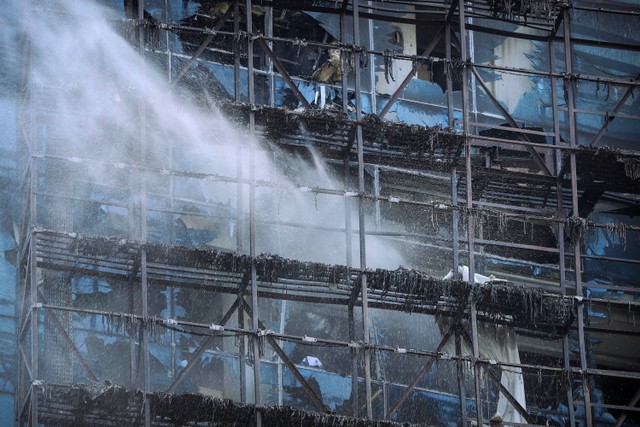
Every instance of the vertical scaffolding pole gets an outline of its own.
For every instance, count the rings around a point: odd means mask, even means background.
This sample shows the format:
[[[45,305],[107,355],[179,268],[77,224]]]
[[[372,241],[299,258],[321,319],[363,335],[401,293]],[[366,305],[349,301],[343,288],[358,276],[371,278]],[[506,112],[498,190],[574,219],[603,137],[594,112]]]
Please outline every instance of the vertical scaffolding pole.
[[[244,193],[242,180],[243,176],[242,147],[240,143],[237,143],[235,148],[236,160],[236,176],[237,180],[236,189],[236,225],[235,229],[236,237],[236,253],[241,254],[244,248],[244,216],[243,212],[244,208]],[[243,335],[238,338],[238,352],[240,395],[240,402],[246,403],[246,364],[245,360],[246,352],[246,339]],[[237,103],[241,102],[241,87],[240,82],[241,78],[239,45],[234,45],[234,98]],[[240,0],[234,1],[234,34],[240,33]],[[244,314],[243,310],[238,310],[238,327],[244,330]],[[244,298],[244,294],[239,294],[237,298]]]
[[[557,231],[558,235],[559,262],[559,268],[560,290],[562,295],[566,295],[566,266],[565,243],[565,228],[563,222],[559,222]],[[555,150],[555,174],[557,177],[556,192],[557,196],[557,215],[558,219],[565,220],[563,189],[562,178],[559,174],[562,167],[562,154],[561,150]],[[550,78],[552,102],[552,109],[554,132],[554,143],[557,147],[561,144],[560,135],[560,125],[558,107],[558,96],[555,78]],[[573,402],[573,389],[570,380],[568,381],[566,395],[569,414],[570,425],[575,425],[575,414]],[[563,335],[562,340],[563,366],[567,371],[570,367],[570,357],[569,338],[568,333]],[[550,72],[555,74],[556,68],[555,45],[552,37],[550,38],[549,45],[549,54]]]
[[[268,99],[267,104],[274,107],[275,99],[275,79],[273,62],[269,56],[265,54],[266,64],[266,68],[268,79]],[[265,34],[268,38],[273,36],[273,6],[266,6],[265,9],[264,20]],[[267,38],[266,43],[269,49],[273,50],[273,42]]]
[[[587,361],[587,346],[584,328],[584,306],[580,301],[577,311],[577,317],[580,359],[580,365],[582,373],[582,385],[584,397],[585,415],[585,420],[587,427],[593,426],[589,382],[586,372],[588,368]],[[565,81],[565,87],[568,115],[568,122],[570,138],[570,144],[572,148],[577,146],[575,111],[575,87],[571,78]],[[573,72],[572,59],[571,24],[569,10],[566,6],[563,10],[563,38],[565,54],[565,65],[567,74],[571,76]],[[577,168],[575,151],[570,151],[571,190],[572,194],[572,218],[578,218],[579,212],[579,202],[577,184]],[[583,296],[581,273],[581,249],[582,235],[578,235],[573,243],[576,294],[579,298]]]
[[[137,172],[133,169],[129,167],[128,172],[127,192],[128,190],[127,211],[127,230],[128,238],[133,241],[137,239],[137,231],[135,214],[136,210],[135,197],[137,190],[135,183]],[[130,387],[136,390],[138,379],[138,345],[136,337],[131,334],[129,336],[130,362]],[[135,271],[134,270],[128,284],[128,309],[130,314],[134,314],[135,308],[135,290],[134,288],[136,279],[133,275]],[[132,145],[131,150],[134,152]]]
[[[36,251],[37,247],[37,234],[32,233],[30,248],[29,267],[30,282],[31,322],[31,379],[31,396],[30,401],[31,421],[31,425],[39,425],[38,419],[39,405],[38,390],[36,385],[39,378],[39,366],[38,325],[38,320],[39,314],[37,306],[37,255]]]
[[[459,400],[460,409],[461,417],[461,421],[460,425],[464,426],[468,425],[467,420],[466,404],[465,391],[464,368],[462,361],[458,360],[456,363],[456,368],[458,384]],[[456,355],[460,356],[462,355],[461,336],[457,326],[455,336],[455,347]]]
[[[25,293],[24,298],[29,300],[30,322],[31,343],[29,387],[25,387],[25,397],[30,392],[30,417],[32,425],[38,425],[39,400],[38,391],[35,385],[39,377],[38,315],[37,300],[38,281],[37,276],[37,235],[32,230],[37,224],[37,206],[38,172],[36,136],[37,132],[36,119],[33,109],[31,88],[28,88],[29,105],[28,109],[29,136],[30,140],[29,149],[30,162],[28,199],[29,207],[27,225],[24,230],[26,234],[24,238],[29,245],[28,262],[28,273],[29,296]],[[30,83],[29,68],[31,62],[30,35],[27,31],[27,39],[24,54],[27,57],[23,59],[25,68],[24,73],[25,83]],[[25,15],[31,13],[31,3],[29,2]],[[21,417],[23,408],[21,404],[18,409]],[[26,358],[23,352],[22,358]],[[29,365],[25,361],[25,367]]]
[[[147,319],[149,315],[148,310],[148,289],[147,266],[147,256],[146,249],[144,245],[147,239],[147,231],[146,210],[147,206],[146,195],[146,174],[144,170],[146,162],[146,101],[143,97],[142,91],[140,91],[139,108],[140,121],[139,162],[141,167],[140,176],[139,199],[140,197],[140,233],[139,237],[142,244],[140,254],[141,294],[141,311],[142,319]],[[142,332],[143,358],[143,381],[144,403],[144,419],[145,427],[150,427],[151,423],[151,417],[149,393],[151,392],[150,379],[150,366],[149,343],[148,327],[147,322],[143,320],[141,323]],[[140,61],[140,72],[144,73],[145,49],[144,8],[145,0],[138,0],[137,18],[139,23],[138,28],[138,37]]]
[[[239,376],[240,374],[239,383],[240,387],[239,391],[240,397],[240,402],[245,403],[247,399],[246,394],[246,364],[245,360],[246,352],[246,337],[243,335],[238,337],[239,357],[238,356],[239,364]],[[238,310],[238,329],[244,329],[245,327],[244,314],[243,310]],[[242,298],[244,301],[244,296],[239,293],[238,298]]]
[[[460,36],[460,47],[462,59],[465,64],[462,73],[462,99],[463,121],[463,133],[466,139],[465,144],[466,190],[466,202],[468,225],[468,242],[469,280],[473,281],[475,271],[474,270],[474,224],[472,211],[473,207],[472,186],[471,144],[469,129],[469,70],[468,57],[466,43],[466,33],[464,4],[464,0],[459,0]]]
[[[241,98],[240,75],[240,65],[239,44],[235,44],[233,48],[234,56],[234,96],[235,102],[241,102]],[[236,0],[234,3],[234,34],[239,34],[240,30],[240,20],[239,22],[240,14],[240,0]]]
[[[451,200],[452,206],[457,207],[452,212],[452,242],[453,266],[452,270],[454,279],[459,279],[459,274],[458,270],[459,264],[459,212],[457,208],[458,207],[457,170],[455,167],[451,171]]]
[[[375,225],[376,231],[380,229],[381,225],[381,203],[379,198],[381,194],[380,175],[380,165],[374,165],[373,168],[374,178],[373,176],[374,182],[374,194],[376,198],[375,203]]]
[[[358,371],[358,350],[355,346],[351,348],[351,392],[350,396],[351,404],[351,416],[357,417],[359,412]],[[350,270],[353,264],[352,255],[353,246],[352,241],[352,235],[351,200],[350,196],[345,196],[344,202],[345,216],[345,239],[346,265],[348,269],[347,277],[350,277]],[[342,111],[348,115],[348,79],[346,61],[346,55],[341,51],[341,71],[342,79],[341,83],[342,97]],[[350,174],[350,152],[345,150],[343,161],[344,187],[345,191],[351,191]],[[351,342],[356,342],[356,337],[354,304],[348,304],[348,318],[349,338]],[[340,18],[340,40],[344,43],[347,31],[344,9],[341,9]]]
[[[143,246],[141,250],[141,285],[142,299],[141,303],[142,309],[142,329],[143,349],[144,389],[144,413],[145,427],[149,427],[151,424],[151,418],[149,392],[151,392],[150,381],[150,367],[149,340],[147,326],[147,322],[143,320],[148,318],[148,290],[147,267],[147,258],[146,250]]]
[[[171,244],[175,244],[175,237],[174,216],[173,212],[175,211],[174,194],[175,183],[173,175],[169,175],[169,202],[170,206],[169,221],[169,237]],[[177,372],[176,367],[177,361],[176,346],[177,348],[176,334],[176,330],[171,330],[171,378],[173,382],[176,378]],[[170,35],[169,31],[165,31],[166,39],[167,69],[169,85],[171,84],[172,76],[172,52],[170,44]],[[170,307],[170,318],[176,319],[176,295],[175,286],[169,287]],[[169,160],[169,167],[172,171],[174,167],[173,160],[173,138],[169,143],[169,150],[168,154]],[[169,0],[164,0],[164,8],[165,12],[164,17],[165,21],[169,23]]]
[[[349,196],[345,196],[345,219],[346,267],[352,267],[352,232],[351,209],[351,200]],[[348,93],[346,55],[341,51],[341,71],[342,79],[341,83],[342,97],[342,111],[348,115]],[[343,161],[344,185],[345,191],[349,191],[351,186],[349,178],[350,176],[350,153],[345,150]],[[340,17],[340,40],[344,43],[346,36],[346,21],[344,11],[341,10]]]
[[[566,296],[566,275],[564,231],[564,223],[558,223],[559,264],[560,286],[562,294]],[[569,413],[570,425],[575,425],[575,413],[573,401],[573,387],[570,378],[569,380],[566,393],[567,403]],[[562,336],[563,367],[568,372],[571,366],[570,363],[570,356],[569,337],[568,332]],[[558,193],[558,198],[559,214],[564,219],[564,215],[561,211],[563,202],[562,186],[560,183]]]
[[[446,60],[445,66],[449,71],[445,73],[446,75],[447,97],[448,123],[448,128],[453,128],[454,124],[454,113],[453,90],[451,75],[450,71],[451,71],[452,50],[451,49],[451,34],[452,28],[449,20],[447,20],[445,24],[445,48]]]
[[[255,154],[255,142],[253,138],[255,134],[255,113],[251,111],[249,117],[249,130],[251,139],[249,150],[249,175],[250,181],[249,214],[249,240],[251,264],[251,285],[252,329],[254,333],[252,337],[253,366],[255,417],[256,427],[261,427],[262,423],[261,410],[261,403],[260,384],[261,386],[259,344],[257,339],[257,335],[259,328],[259,316],[257,278],[255,261],[256,251],[256,199]],[[253,40],[250,36],[247,41],[248,102],[252,106],[255,102],[255,91],[253,55]],[[253,31],[252,12],[252,0],[246,0],[246,30],[250,35]]]
[[[371,53],[368,58],[369,72],[370,84],[369,91],[371,106],[371,113],[376,115],[377,111],[376,81],[375,69],[376,71],[376,60],[377,56],[375,54]],[[374,26],[373,21],[370,17],[367,21],[369,46],[368,47],[372,52],[376,49],[374,33]],[[370,8],[373,4],[373,1],[369,0],[367,4]]]
[[[466,40],[467,36],[465,10],[465,4],[464,0],[459,0],[460,49],[461,57],[465,65],[463,70],[462,83],[463,132],[465,137],[466,196],[467,224],[467,235],[469,270],[469,276],[468,280],[473,284],[475,275],[474,244],[474,225],[472,183],[471,146],[469,114],[469,58]],[[475,392],[477,419],[478,426],[482,426],[482,399],[480,381],[480,368],[477,362],[479,355],[476,300],[472,299],[470,303],[472,346],[474,362],[474,372]]]
[[[354,53],[354,85],[356,109],[356,127],[358,170],[359,212],[359,244],[360,266],[362,271],[361,280],[361,295],[363,318],[365,387],[365,391],[367,414],[367,418],[373,419],[372,402],[371,369],[371,353],[369,347],[370,341],[368,305],[366,265],[365,215],[364,200],[365,187],[364,168],[363,141],[362,128],[360,124],[362,116],[361,72],[360,68],[361,54],[357,49]],[[360,43],[359,8],[359,0],[353,0],[353,26],[354,46],[359,47]]]
[[[169,223],[169,241],[173,244],[175,244],[175,233],[174,220],[175,202],[174,198],[175,194],[175,180],[173,175],[169,175],[169,186],[168,190],[169,194],[169,205],[170,213],[168,213]],[[165,37],[167,61],[167,77],[170,88],[172,83],[172,68],[173,53],[171,47],[171,43],[170,32],[165,30]],[[169,150],[167,154],[168,158],[169,169],[174,170],[173,157],[174,140],[170,138],[169,145]],[[165,22],[169,22],[170,20],[169,0],[164,0],[164,16]],[[174,298],[175,288],[171,287],[171,292],[172,298]],[[175,330],[172,333],[172,340],[174,340],[175,334]],[[175,369],[175,362],[172,367],[173,372]]]
[[[452,213],[452,234],[453,276],[456,280],[459,276],[458,270],[459,262],[459,212],[455,208]],[[448,122],[448,127],[452,129],[454,125],[453,86],[450,72],[446,72],[447,98]],[[444,65],[450,69],[452,56],[451,45],[451,33],[452,29],[449,19],[445,24],[445,48],[447,63]],[[452,206],[457,207],[458,203],[457,188],[457,170],[454,166],[451,171],[451,200]]]

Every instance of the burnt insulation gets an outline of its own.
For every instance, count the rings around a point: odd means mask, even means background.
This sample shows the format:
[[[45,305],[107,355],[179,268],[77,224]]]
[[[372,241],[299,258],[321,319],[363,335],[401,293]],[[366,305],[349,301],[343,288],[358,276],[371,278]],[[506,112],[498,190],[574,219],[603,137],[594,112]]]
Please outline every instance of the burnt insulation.
[[[522,17],[526,21],[528,17],[542,18],[550,21],[556,12],[558,0],[488,0],[490,11],[494,16],[506,19],[513,19],[518,17]]]
[[[224,103],[219,107],[230,119],[241,126],[247,126],[249,111],[254,113],[256,125],[262,128],[264,136],[274,141],[291,140],[299,139],[301,133],[318,141],[327,141],[322,154],[331,158],[332,153],[343,159],[344,151],[356,149],[354,142],[357,122],[352,120],[344,113],[327,109],[319,110],[313,109],[300,112],[273,107],[259,107],[236,103]],[[465,137],[451,130],[437,126],[431,127],[384,122],[373,114],[366,117],[359,123],[362,129],[365,155],[373,155],[386,158],[397,157],[408,159],[419,160],[422,168],[426,164],[438,169],[450,169],[458,165],[465,142]]]
[[[144,394],[141,390],[133,390],[107,382],[102,383],[93,382],[68,385],[44,384],[39,387],[41,421],[70,426],[141,425]],[[155,426],[197,425],[202,426],[254,426],[255,406],[251,404],[244,404],[227,399],[221,399],[195,394],[172,395],[164,393],[149,393],[148,397],[150,402],[151,424]],[[262,406],[260,410],[263,425],[273,427],[288,427],[294,425],[309,427],[363,427],[368,426],[381,427],[407,426],[411,425],[385,421],[360,419],[334,414],[313,413],[288,406]]]
[[[595,190],[610,191],[614,188],[616,192],[624,192],[634,194],[640,194],[640,158],[636,155],[632,155],[627,152],[607,147],[583,147],[580,151],[576,152],[576,171],[578,179],[578,188],[584,190],[588,189]],[[570,157],[566,156],[563,166],[565,173],[570,172]]]
[[[300,146],[300,139],[310,138],[312,146],[326,158],[343,160],[347,151],[355,162],[355,136],[357,123],[362,127],[364,157],[365,163],[395,166],[423,170],[427,169],[445,172],[459,166],[466,141],[464,136],[446,128],[402,124],[382,121],[375,115],[369,115],[359,122],[352,121],[345,113],[328,109],[316,110],[292,111],[282,108],[226,102],[219,106],[221,111],[241,127],[247,127],[250,111],[254,114],[256,124],[266,138],[282,146]],[[640,157],[608,147],[581,147],[576,153],[578,189],[601,189],[608,192],[612,187],[621,192],[640,194]],[[557,184],[555,178],[542,175],[479,167],[477,163],[474,167],[474,187],[480,185],[479,181],[509,185],[517,177],[518,181],[546,193]],[[502,197],[522,193],[523,187],[519,185],[501,193]],[[569,162],[571,156],[565,155],[562,168],[563,176],[570,171]],[[565,180],[562,187],[570,188],[569,181]],[[481,189],[474,188],[474,194]]]
[[[259,282],[286,285],[281,279],[292,279],[332,285],[338,284],[349,289],[353,295],[360,286],[359,276],[366,273],[371,302],[391,302],[406,312],[437,312],[443,304],[450,309],[457,309],[475,301],[478,309],[487,319],[499,322],[507,322],[528,329],[547,332],[552,335],[563,335],[571,326],[575,317],[574,301],[557,293],[503,281],[493,281],[483,284],[474,284],[458,280],[444,280],[432,277],[420,271],[401,268],[394,270],[379,269],[362,271],[344,266],[294,260],[270,254],[261,254],[255,258],[255,267]],[[127,267],[121,274],[128,277],[136,276],[140,250],[145,249],[148,262],[182,269],[225,272],[249,277],[252,267],[251,256],[216,250],[195,249],[161,244],[143,244],[115,238],[93,237],[38,231],[38,239],[54,238],[65,241],[66,249],[72,259],[81,255],[111,260],[122,259]],[[38,250],[43,263],[47,265],[46,254]],[[57,241],[56,257],[63,251]],[[287,298],[284,294],[278,297]]]

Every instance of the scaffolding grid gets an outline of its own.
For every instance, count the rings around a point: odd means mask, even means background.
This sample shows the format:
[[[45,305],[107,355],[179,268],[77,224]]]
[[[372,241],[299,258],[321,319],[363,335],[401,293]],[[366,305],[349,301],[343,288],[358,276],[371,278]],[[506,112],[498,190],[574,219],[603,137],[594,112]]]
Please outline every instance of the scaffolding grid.
[[[137,48],[141,63],[163,57],[172,89],[190,77],[194,64],[226,65],[233,76],[231,99],[215,106],[248,135],[262,139],[274,154],[309,156],[309,147],[343,177],[343,188],[258,178],[256,170],[256,144],[233,146],[238,164],[246,157],[248,169],[238,168],[235,176],[157,165],[149,156],[147,105],[140,101],[136,117],[139,133],[129,147],[133,154],[123,162],[65,152],[64,141],[45,151],[40,130],[60,111],[48,111],[48,88],[29,82],[29,52],[25,53],[20,123],[22,220],[20,226],[18,321],[19,375],[15,410],[20,425],[88,425],[229,425],[278,425],[288,419],[311,425],[390,425],[410,419],[402,405],[430,402],[432,392],[423,380],[434,364],[456,373],[449,397],[462,425],[489,425],[496,396],[502,395],[527,424],[540,425],[562,418],[572,425],[597,425],[601,408],[615,414],[615,426],[636,415],[640,391],[639,369],[608,368],[591,346],[601,336],[619,336],[632,342],[640,337],[633,321],[622,327],[596,319],[613,315],[635,319],[640,309],[633,281],[584,285],[584,263],[591,260],[634,266],[638,260],[585,253],[585,246],[597,232],[626,241],[640,226],[622,223],[601,223],[588,219],[591,208],[606,194],[611,198],[640,194],[640,158],[637,150],[601,145],[613,120],[639,120],[638,115],[620,111],[640,80],[573,72],[574,50],[585,46],[637,53],[639,46],[614,40],[588,40],[572,36],[572,14],[599,13],[638,18],[639,8],[625,3],[534,1],[259,1],[229,2],[212,29],[150,18],[143,0],[125,1],[126,17],[118,22],[122,31]],[[333,112],[311,104],[300,88],[311,76],[291,76],[276,46],[339,50],[342,79],[328,85],[343,94],[339,110]],[[485,82],[488,72],[550,81],[552,129],[520,126]],[[407,125],[387,120],[415,75],[437,62],[446,66],[447,103],[436,108],[446,117],[447,127]],[[263,230],[278,226],[344,235],[345,262],[338,264],[307,262],[259,252]],[[257,208],[260,195],[273,190],[339,200],[344,210],[344,225],[333,229],[264,216]],[[444,319],[439,342],[428,348],[383,345],[373,338],[371,317],[375,309]],[[549,69],[537,70],[475,62],[472,38],[485,34],[546,44]],[[292,343],[342,355],[351,390],[344,407],[331,406],[323,397],[311,370],[289,356]],[[466,265],[467,281],[458,272],[448,281],[436,276],[440,271],[368,268],[367,240],[382,235],[422,257],[428,246],[454,273]],[[273,330],[288,303],[341,310],[348,324],[344,336],[318,337]],[[501,361],[481,356],[484,323],[510,328],[552,349],[548,360]],[[436,27],[422,54],[384,53],[361,38],[361,26],[387,22]],[[341,39],[334,43],[273,35],[274,9],[330,14],[340,21]],[[181,245],[161,221],[186,218],[239,224],[233,249],[192,248]],[[174,188],[181,181],[235,186],[237,212],[209,213],[219,207],[202,202],[200,211],[190,211]],[[611,100],[602,127],[585,133],[579,117],[599,114],[578,104],[579,84],[614,87],[623,95]],[[219,363],[234,366],[216,378],[233,397],[231,402],[199,383],[201,395],[180,392],[187,382],[203,374],[200,358],[214,353]],[[113,233],[73,221],[74,206],[107,206],[125,214],[126,223]],[[109,350],[122,352],[113,364],[127,364],[124,384],[112,385],[109,367],[87,358],[89,339],[97,331],[110,337]],[[83,180],[79,165],[112,171],[112,200],[95,200],[68,185]],[[377,94],[368,62],[390,64],[403,59],[412,67],[390,95]],[[399,383],[381,374],[381,353],[391,360],[416,359],[409,380]],[[207,306],[184,317],[157,307],[164,294],[172,303],[185,294]],[[501,374],[519,371],[530,394],[525,409],[501,383]],[[597,384],[619,381],[636,394],[606,401],[596,395]],[[367,221],[374,217],[403,216],[415,229],[384,231]],[[182,333],[197,337],[188,359],[180,366],[175,349]],[[195,48],[190,55],[170,49],[169,34],[187,34]],[[275,80],[291,92],[298,109],[275,106]],[[233,50],[210,53],[207,47],[216,36],[236,40]],[[169,375],[155,363],[159,346],[172,348]],[[101,286],[109,286],[103,306],[76,291],[86,285],[99,295]],[[283,393],[301,389],[298,408],[283,406]],[[476,285],[473,278],[482,264],[484,273],[507,278]],[[494,113],[478,114],[476,95],[479,91]],[[512,223],[524,229],[525,238],[515,239],[504,232]],[[498,150],[518,154],[503,168],[495,155]],[[555,243],[538,239],[542,229],[553,229]],[[503,260],[508,267],[483,266],[488,258]],[[517,33],[501,29],[503,23],[528,29]],[[439,43],[446,45],[444,57],[431,56]],[[45,5],[47,1],[24,7],[25,14]],[[156,380],[162,373],[171,379],[169,387]],[[545,272],[535,279],[526,272],[537,268]],[[454,84],[460,84],[459,99],[453,100]],[[543,397],[545,387],[554,397],[547,402]],[[87,348],[78,348],[79,336]]]

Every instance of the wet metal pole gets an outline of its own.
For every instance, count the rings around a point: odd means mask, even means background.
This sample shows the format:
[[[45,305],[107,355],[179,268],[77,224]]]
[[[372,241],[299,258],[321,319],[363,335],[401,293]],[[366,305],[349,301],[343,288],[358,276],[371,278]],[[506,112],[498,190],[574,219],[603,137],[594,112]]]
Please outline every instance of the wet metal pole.
[[[456,361],[456,368],[458,384],[459,401],[461,417],[461,421],[460,425],[465,426],[468,424],[467,421],[466,402],[465,393],[465,386],[464,373],[465,367],[462,361]],[[455,337],[455,355],[462,356],[461,336],[458,328],[456,328]],[[458,322],[457,318],[455,321]]]
[[[566,295],[566,270],[565,239],[565,228],[563,222],[558,222],[559,275],[560,283],[560,290],[563,295]],[[562,167],[562,156],[560,150],[555,150],[555,173],[557,177],[556,191],[557,197],[557,213],[558,219],[565,219],[564,206],[562,177],[558,175]],[[554,132],[554,145],[559,146],[561,142],[560,137],[560,128],[558,106],[558,96],[556,82],[554,78],[550,78],[552,102],[552,108]],[[570,382],[567,386],[566,394],[570,425],[575,425],[575,414],[573,400],[573,388]],[[562,340],[563,365],[566,370],[570,368],[570,359],[569,338],[568,333],[563,335]],[[549,54],[550,72],[554,74],[556,65],[555,46],[553,39],[549,40]]]
[[[128,192],[127,209],[128,231],[128,238],[133,241],[138,240],[138,234],[136,212],[136,194],[140,191],[136,182],[140,172],[133,169],[128,169]],[[138,388],[138,382],[139,362],[138,357],[140,348],[138,342],[139,338],[135,337],[133,332],[129,335],[130,359],[130,385],[132,389]],[[135,310],[135,297],[137,281],[136,277],[133,277],[138,273],[134,270],[129,281],[128,298],[128,308],[130,313],[133,314]],[[144,58],[144,49],[139,47],[143,44],[144,36],[142,26],[139,27],[138,37],[140,61],[140,68],[139,72],[143,74],[142,65]],[[131,13],[131,18],[135,18],[135,13],[140,13],[140,8],[144,9],[144,4],[139,4],[139,8],[136,12],[130,10],[126,13]],[[142,102],[140,101],[139,109],[138,113],[140,118],[142,117]],[[131,159],[133,164],[135,159]],[[135,152],[132,146],[132,152]]]
[[[365,181],[364,174],[363,137],[361,124],[362,116],[361,71],[360,69],[361,53],[357,50],[354,53],[354,68],[356,115],[356,131],[358,166],[359,215],[359,241],[360,267],[363,272],[361,276],[361,295],[363,318],[364,351],[365,391],[367,414],[368,419],[373,419],[372,402],[371,369],[371,353],[369,347],[370,341],[367,284],[367,277],[365,272],[366,266],[365,211],[364,206]],[[359,0],[353,0],[353,27],[354,45],[356,49],[360,46],[359,5]]]
[[[465,138],[466,193],[467,225],[468,233],[467,237],[468,249],[469,275],[468,280],[473,284],[475,275],[474,244],[474,225],[472,187],[471,146],[471,140],[469,136],[469,61],[466,42],[467,36],[466,28],[465,5],[464,0],[459,0],[458,8],[459,12],[460,38],[460,51],[461,57],[466,66],[463,69],[462,86],[463,131]],[[470,304],[472,342],[474,363],[474,374],[477,420],[478,426],[482,426],[482,399],[480,383],[480,365],[476,362],[479,358],[479,350],[476,301],[472,300]]]
[[[38,394],[38,390],[35,384],[39,379],[39,367],[38,324],[39,312],[37,304],[37,289],[38,285],[37,276],[37,255],[36,251],[37,243],[37,236],[34,232],[31,241],[29,265],[30,282],[31,320],[31,383],[31,425],[38,425],[39,401]]]
[[[450,69],[446,74],[447,94],[448,128],[453,129],[454,123],[454,112],[453,89],[451,74],[451,61],[452,57],[451,44],[451,25],[448,19],[445,25],[445,47],[447,63],[444,65]],[[459,211],[455,208],[452,213],[452,244],[453,266],[452,270],[454,278],[458,279],[459,253]],[[458,206],[457,185],[457,170],[454,166],[451,171],[451,202],[452,206]]]
[[[265,59],[268,84],[268,98],[267,104],[273,107],[275,103],[275,83],[274,66],[273,62],[269,56],[265,54]],[[265,6],[264,22],[265,34],[268,38],[273,37],[273,6]],[[269,49],[273,51],[273,41],[267,39],[266,43]]]
[[[238,142],[235,149],[236,159],[236,176],[237,180],[236,189],[236,225],[235,229],[236,237],[236,252],[242,255],[244,246],[244,189],[242,181],[243,176],[242,145]],[[240,390],[239,388],[240,400],[242,403],[246,403],[246,341],[245,337],[238,337],[238,348],[239,378]],[[242,102],[241,91],[240,59],[239,44],[235,44],[233,49],[234,53],[234,98],[236,103]],[[239,0],[234,2],[234,33],[239,35],[240,29],[240,7]],[[238,310],[238,328],[244,328],[244,314],[243,310]],[[243,292],[238,295],[238,298],[244,298],[244,287]]]
[[[37,132],[36,115],[33,108],[33,98],[30,89],[27,94],[28,102],[29,141],[28,142],[30,159],[29,208],[26,231],[27,236],[31,232],[31,238],[29,244],[27,281],[29,285],[29,297],[25,292],[24,299],[30,300],[30,308],[24,307],[24,311],[30,311],[30,331],[31,337],[30,372],[25,353],[21,353],[30,376],[30,413],[31,425],[38,425],[39,402],[38,393],[35,382],[39,380],[39,340],[38,332],[39,310],[37,304],[38,281],[37,276],[37,234],[32,231],[37,224],[38,163],[35,156],[37,149],[35,142]],[[24,81],[30,84],[31,80],[29,75],[32,58],[30,37],[29,32],[33,27],[31,20],[25,20],[27,26],[25,30],[27,33],[25,42],[23,63],[25,67],[23,74]],[[29,2],[23,12],[28,19],[34,5]],[[17,415],[21,416],[23,409],[23,405],[19,403]],[[25,383],[25,398],[29,391]],[[20,341],[19,332],[16,338]]]
[[[176,365],[177,361],[176,346],[177,348],[176,331],[172,330],[170,333],[171,337],[171,367],[170,371],[172,380],[175,380],[177,373]],[[165,37],[167,61],[167,69],[168,83],[172,84],[172,68],[173,56],[171,48],[170,32],[165,30]],[[169,176],[169,211],[175,212],[175,202],[174,198],[175,180],[173,176]],[[175,285],[168,288],[170,299],[170,315],[173,320],[176,315],[176,296]],[[175,229],[173,219],[173,213],[169,213],[168,217],[169,221],[169,240],[171,244],[175,244]],[[173,151],[174,143],[172,139],[169,143],[169,150],[168,154],[169,166],[171,170],[174,168],[173,159]],[[164,18],[165,22],[169,22],[170,17],[169,0],[164,0]]]
[[[352,255],[353,246],[352,241],[352,228],[351,207],[352,205],[350,196],[345,196],[344,200],[345,218],[345,236],[346,264],[348,271],[347,277],[350,277],[350,270],[353,264]],[[357,417],[359,412],[358,373],[358,349],[354,347],[350,349],[351,353],[351,393],[350,397],[351,401],[351,416]],[[347,56],[344,50],[341,54],[341,70],[342,80],[341,84],[342,94],[342,109],[345,114],[348,114],[348,89]],[[351,191],[350,172],[350,152],[345,149],[343,161],[344,187],[346,192]],[[349,338],[351,342],[355,342],[356,338],[354,304],[350,303],[347,308],[348,312],[348,318]],[[340,39],[344,44],[347,34],[345,14],[342,8],[340,15]]]
[[[593,426],[592,420],[591,403],[589,381],[586,372],[588,368],[587,359],[587,346],[584,328],[584,305],[580,301],[577,310],[577,320],[580,357],[580,365],[582,372],[582,386],[584,395],[585,419],[587,427]],[[575,91],[574,82],[572,78],[564,80],[568,115],[568,122],[570,138],[570,147],[573,148],[577,146],[575,111]],[[571,26],[569,10],[566,6],[563,10],[563,35],[566,71],[569,76],[573,74],[572,57]],[[572,198],[572,214],[574,219],[579,219],[579,202],[577,184],[577,168],[575,151],[570,151],[571,190]],[[576,295],[583,298],[581,272],[581,252],[582,232],[573,240]]]
[[[255,417],[256,427],[261,427],[262,423],[261,410],[261,399],[260,388],[261,384],[260,369],[260,359],[259,344],[257,336],[259,325],[258,288],[255,260],[256,254],[256,193],[255,160],[255,113],[250,110],[249,119],[249,130],[251,139],[249,149],[249,176],[250,180],[249,209],[249,239],[251,266],[251,287],[252,329],[254,333],[252,337],[253,366]],[[247,39],[247,61],[248,83],[248,101],[251,106],[255,103],[255,90],[253,57],[254,53],[252,36]],[[252,0],[246,0],[246,32],[251,35],[253,31]]]
[[[144,245],[147,239],[146,204],[146,175],[144,171],[146,160],[146,106],[142,88],[139,88],[140,142],[139,152],[141,169],[140,174],[140,240],[142,244],[140,255],[141,293],[141,302],[142,318],[145,319],[149,316],[148,309],[148,289],[147,266],[147,256],[146,249]],[[142,321],[143,369],[144,415],[145,427],[151,426],[151,418],[149,392],[151,392],[150,379],[150,368],[149,339],[147,327],[147,323]],[[139,0],[137,15],[139,26],[138,25],[140,64],[140,72],[144,74],[145,56],[144,0]]]

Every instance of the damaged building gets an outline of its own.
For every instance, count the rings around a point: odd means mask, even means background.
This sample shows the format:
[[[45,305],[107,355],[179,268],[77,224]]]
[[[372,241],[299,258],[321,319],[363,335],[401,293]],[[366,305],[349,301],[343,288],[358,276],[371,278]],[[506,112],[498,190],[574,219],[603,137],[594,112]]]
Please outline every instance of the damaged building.
[[[0,14],[3,66],[0,70],[0,196],[3,204],[0,243],[0,425],[89,426],[395,426],[524,425],[637,426],[640,420],[640,148],[636,137],[640,134],[640,7],[635,0],[269,0],[26,0],[11,0]]]

